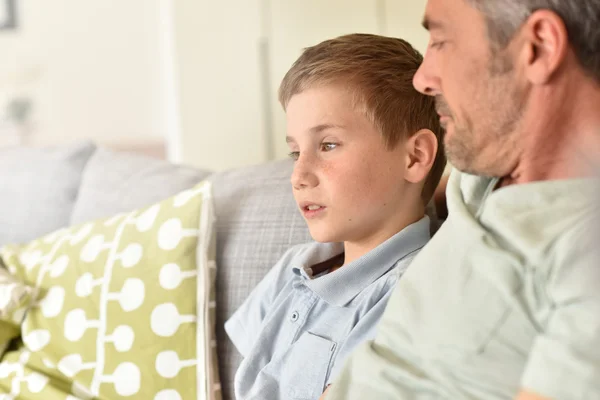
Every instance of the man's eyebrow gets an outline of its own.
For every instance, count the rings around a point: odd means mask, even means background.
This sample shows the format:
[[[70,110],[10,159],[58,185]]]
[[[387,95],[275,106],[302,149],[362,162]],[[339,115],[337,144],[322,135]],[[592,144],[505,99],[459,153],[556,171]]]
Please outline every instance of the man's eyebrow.
[[[429,31],[433,29],[441,29],[443,28],[443,24],[439,21],[433,20],[429,17],[425,16],[422,22],[422,26],[427,30]]]
[[[317,134],[329,129],[342,129],[345,127],[342,125],[326,123],[324,124],[320,124],[313,127],[308,131],[313,134]],[[286,143],[294,143],[296,142],[294,138],[290,136],[286,136]]]

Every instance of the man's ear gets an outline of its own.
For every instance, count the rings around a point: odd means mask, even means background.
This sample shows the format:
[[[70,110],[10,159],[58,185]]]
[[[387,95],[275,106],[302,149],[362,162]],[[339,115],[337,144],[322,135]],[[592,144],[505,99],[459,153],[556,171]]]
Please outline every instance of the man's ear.
[[[421,129],[410,137],[405,144],[406,155],[405,180],[412,183],[417,183],[423,181],[428,175],[432,167],[436,157],[438,146],[438,142],[434,133],[428,129]]]
[[[531,82],[535,84],[544,84],[548,82],[559,68],[567,56],[569,45],[567,29],[562,19],[555,12],[545,9],[541,9],[534,12],[527,20],[523,27],[524,38],[526,43],[525,51],[526,75]]]

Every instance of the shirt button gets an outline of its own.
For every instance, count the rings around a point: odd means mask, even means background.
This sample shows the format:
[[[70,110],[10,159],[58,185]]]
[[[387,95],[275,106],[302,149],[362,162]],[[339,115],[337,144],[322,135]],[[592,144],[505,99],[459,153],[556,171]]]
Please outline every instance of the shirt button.
[[[296,311],[294,311],[291,315],[290,321],[295,322],[297,321],[299,317],[299,313]]]

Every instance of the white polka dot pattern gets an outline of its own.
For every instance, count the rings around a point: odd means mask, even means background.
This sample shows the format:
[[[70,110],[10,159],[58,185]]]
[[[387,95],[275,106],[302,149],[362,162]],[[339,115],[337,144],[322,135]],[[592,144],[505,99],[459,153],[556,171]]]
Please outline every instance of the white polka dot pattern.
[[[10,246],[0,249],[0,258],[39,295],[32,297],[30,308],[22,312],[21,332],[24,346],[7,354],[0,364],[0,399],[35,398],[69,400],[93,398],[175,400],[182,399],[221,400],[214,344],[214,321],[215,237],[210,184],[205,182],[172,198],[146,208],[58,231],[24,246]],[[71,381],[69,393],[60,393],[50,377],[60,375]],[[0,279],[0,307],[7,302]]]

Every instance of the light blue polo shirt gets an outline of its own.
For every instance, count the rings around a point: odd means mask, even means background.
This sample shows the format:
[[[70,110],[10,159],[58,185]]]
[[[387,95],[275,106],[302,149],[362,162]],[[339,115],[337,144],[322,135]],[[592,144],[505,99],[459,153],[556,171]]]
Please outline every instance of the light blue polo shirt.
[[[226,332],[244,358],[235,376],[235,392],[237,400],[318,399],[326,386],[336,377],[346,358],[358,344],[375,337],[375,329],[394,286],[413,258],[430,238],[429,218],[425,217],[395,235],[362,257],[329,274],[325,269],[329,261],[343,254],[343,243],[312,243],[295,246],[287,252],[252,292],[246,301],[225,324]]]

